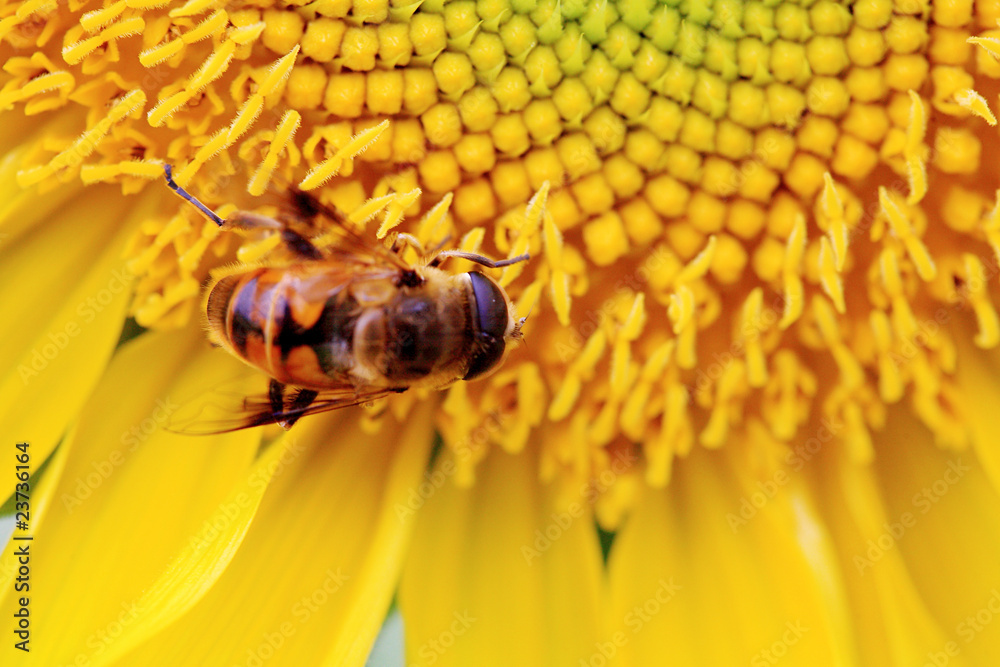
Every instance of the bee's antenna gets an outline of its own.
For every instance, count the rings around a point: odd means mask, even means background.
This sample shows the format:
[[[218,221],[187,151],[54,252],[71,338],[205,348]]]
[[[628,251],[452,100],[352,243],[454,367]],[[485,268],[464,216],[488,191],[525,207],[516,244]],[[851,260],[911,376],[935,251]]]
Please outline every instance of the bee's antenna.
[[[176,194],[190,203],[209,219],[220,227],[224,226],[224,220],[201,202],[182,188],[173,180],[172,173],[172,166],[164,163],[163,167],[167,184]]]
[[[463,259],[491,268],[500,268],[521,262],[529,260],[530,254],[524,254],[511,258],[498,261],[491,260],[482,255],[455,250],[447,250],[439,253],[428,265],[434,267],[438,266],[443,260],[449,257],[455,257]]]

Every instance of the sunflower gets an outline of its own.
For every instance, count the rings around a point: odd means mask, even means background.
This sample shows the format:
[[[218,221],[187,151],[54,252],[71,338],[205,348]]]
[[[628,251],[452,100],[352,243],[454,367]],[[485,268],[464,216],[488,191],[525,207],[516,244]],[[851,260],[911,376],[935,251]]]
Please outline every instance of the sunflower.
[[[1000,4],[994,0],[835,0],[407,1],[29,0],[0,7],[0,359],[0,412],[10,513],[24,511],[0,562],[5,665],[362,665],[392,607],[404,621],[407,665],[988,665],[1000,658],[1000,483],[997,276],[1000,259],[1000,172],[988,156],[1000,148],[994,112],[1000,87]],[[213,268],[268,258],[279,236],[222,232],[163,185],[163,164],[173,164],[177,182],[223,216],[236,209],[268,212],[291,184],[313,193],[373,243],[399,232],[500,258],[529,252],[532,260],[494,272],[526,320],[523,345],[490,378],[307,418],[284,434],[271,426],[196,439],[165,428],[186,400],[242,368],[226,351],[209,347],[200,325],[199,293]]]

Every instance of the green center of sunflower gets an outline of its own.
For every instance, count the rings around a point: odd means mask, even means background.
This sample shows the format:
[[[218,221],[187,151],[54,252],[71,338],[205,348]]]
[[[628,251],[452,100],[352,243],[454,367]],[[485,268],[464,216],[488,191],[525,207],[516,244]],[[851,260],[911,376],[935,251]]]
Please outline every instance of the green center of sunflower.
[[[57,181],[120,182],[124,193],[160,196],[163,161],[176,165],[177,181],[225,215],[228,206],[252,208],[271,183],[299,183],[348,213],[357,226],[379,217],[379,237],[399,225],[429,245],[454,237],[462,248],[499,256],[531,251],[531,263],[508,268],[501,279],[527,319],[525,345],[489,380],[450,387],[439,411],[438,425],[449,446],[463,451],[459,479],[467,482],[491,442],[516,452],[533,437],[540,444],[543,475],[592,479],[623,450],[642,455],[644,479],[655,486],[668,482],[672,460],[693,448],[744,440],[773,453],[826,418],[858,461],[872,456],[871,431],[881,426],[886,406],[905,399],[945,445],[960,446],[965,440],[951,379],[957,353],[944,325],[967,309],[979,323],[975,344],[988,349],[1000,343],[1000,328],[989,290],[1000,249],[1000,207],[980,167],[982,151],[997,147],[990,102],[998,92],[1000,37],[997,2],[882,0],[791,2],[724,0],[625,0],[619,3],[543,0],[431,2],[323,0],[307,3],[123,0],[99,7],[75,1],[66,6],[40,0],[9,4],[0,10],[1,107],[46,118],[23,157],[20,184],[45,188]],[[180,327],[192,318],[202,280],[223,260],[265,257],[278,239],[236,240],[186,210],[146,221],[129,250],[129,268],[140,277],[132,313],[143,327]]]

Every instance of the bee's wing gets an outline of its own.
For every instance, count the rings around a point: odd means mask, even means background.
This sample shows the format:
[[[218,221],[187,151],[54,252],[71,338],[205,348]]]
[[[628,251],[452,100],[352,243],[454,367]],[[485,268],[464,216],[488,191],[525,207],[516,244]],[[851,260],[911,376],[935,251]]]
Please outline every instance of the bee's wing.
[[[320,391],[308,405],[296,408],[291,407],[299,388],[287,387],[286,399],[281,409],[276,409],[268,390],[260,391],[261,382],[266,386],[267,378],[255,372],[255,377],[250,384],[241,379],[224,383],[184,403],[172,416],[166,428],[170,431],[190,435],[209,435],[274,424],[293,423],[303,416],[364,404],[395,393],[392,389],[374,387],[357,389],[351,385]]]
[[[320,233],[329,243],[322,246],[320,250],[326,257],[342,262],[407,270],[412,268],[396,254],[377,241],[369,241],[353,230],[345,215],[338,210],[324,204],[311,194],[294,188],[289,188],[290,199],[287,210],[279,217],[292,219]]]

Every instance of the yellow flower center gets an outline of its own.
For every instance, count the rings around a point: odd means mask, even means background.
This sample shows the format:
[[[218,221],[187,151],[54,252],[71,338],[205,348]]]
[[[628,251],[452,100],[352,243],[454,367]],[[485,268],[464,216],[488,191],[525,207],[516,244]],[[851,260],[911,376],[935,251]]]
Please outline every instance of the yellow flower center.
[[[5,72],[0,107],[41,118],[33,137],[2,136],[23,161],[19,183],[48,189],[55,181],[120,182],[123,193],[162,196],[162,162],[176,164],[177,181],[221,212],[251,206],[270,184],[300,183],[348,213],[356,225],[379,217],[379,237],[399,224],[431,245],[451,235],[465,249],[505,256],[531,251],[531,263],[508,268],[502,278],[527,320],[525,340],[500,372],[484,382],[456,384],[443,397],[438,426],[460,463],[459,480],[468,481],[490,442],[516,452],[532,438],[539,443],[543,476],[594,480],[622,452],[640,455],[646,483],[667,484],[672,460],[692,449],[745,441],[769,458],[807,430],[828,423],[858,461],[868,460],[887,405],[906,399],[944,445],[961,446],[966,436],[956,412],[954,322],[968,309],[979,325],[974,343],[987,349],[1000,343],[1000,326],[990,293],[1000,251],[1000,203],[980,171],[983,149],[996,148],[993,111],[1000,74],[1000,2],[864,0],[797,4],[733,0],[623,0],[617,3],[545,0],[414,1],[320,0],[309,3],[125,0],[97,5],[31,0],[0,9],[0,61]],[[232,238],[175,203],[172,216],[150,217],[129,249],[129,268],[140,277],[132,313],[142,326],[178,326],[190,320],[206,273],[229,255]],[[264,257],[277,238],[243,241],[238,259]],[[623,483],[603,514],[611,525],[629,496]]]

